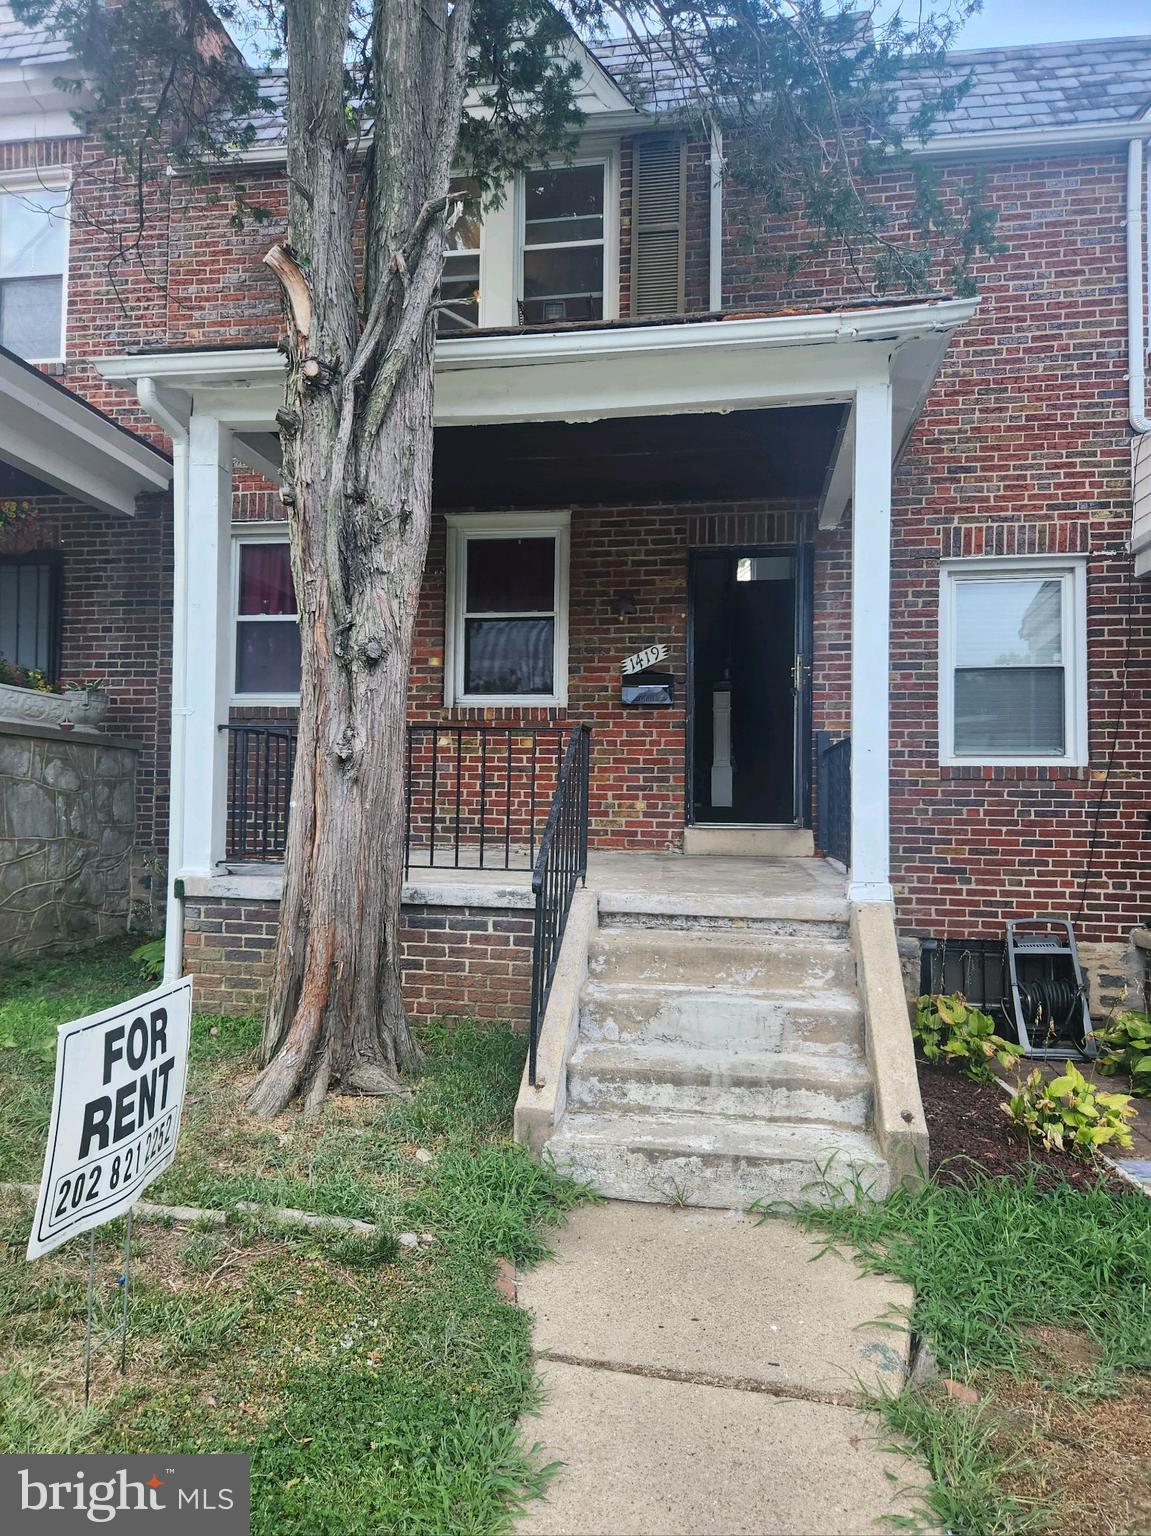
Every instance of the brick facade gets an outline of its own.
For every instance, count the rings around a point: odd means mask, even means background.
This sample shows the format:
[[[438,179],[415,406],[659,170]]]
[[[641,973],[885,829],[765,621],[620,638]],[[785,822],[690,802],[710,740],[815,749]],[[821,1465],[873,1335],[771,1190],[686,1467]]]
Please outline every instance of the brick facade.
[[[896,474],[893,537],[892,843],[900,922],[905,933],[997,934],[1007,912],[1070,911],[1087,943],[1119,945],[1151,909],[1147,853],[1151,807],[1151,586],[1136,582],[1124,546],[1132,516],[1126,399],[1125,162],[1118,150],[1090,149],[985,165],[985,194],[998,209],[1002,253],[980,264],[981,309],[954,341]],[[567,711],[497,712],[500,723],[590,722],[593,734],[593,840],[603,846],[667,849],[679,846],[684,818],[684,679],[688,549],[722,543],[790,543],[796,531],[787,514],[765,505],[581,507],[572,509],[570,704]],[[1074,551],[1088,555],[1090,763],[1085,769],[953,769],[938,765],[938,562],[959,554]],[[280,329],[274,283],[258,262],[277,226],[234,231],[204,190],[176,178],[152,191],[144,259],[111,263],[107,236],[78,222],[73,232],[66,381],[135,426],[146,426],[135,403],[97,377],[91,357],[132,348],[272,344]],[[140,839],[163,848],[168,537],[159,504],[123,526],[84,509],[46,509],[45,534],[58,521],[70,571],[68,664],[110,676],[115,728],[149,740],[140,774]],[[810,232],[727,186],[724,207],[724,306],[736,312],[836,303],[861,293],[849,252],[809,253]],[[844,730],[850,714],[850,527],[816,536],[814,728]],[[412,718],[428,721],[476,720],[491,713],[443,710],[443,520],[436,519],[412,666]],[[676,709],[638,717],[617,707],[617,659],[656,638],[669,641],[679,691]],[[708,146],[689,146],[686,308],[708,307]],[[88,144],[0,145],[0,169],[96,158]],[[621,146],[621,309],[628,312],[631,152]],[[247,475],[237,480],[238,517],[280,516],[269,488]],[[278,171],[254,171],[252,189],[282,211],[284,190]],[[897,218],[910,207],[909,179],[893,172],[883,189]],[[941,195],[955,207],[973,180],[964,168],[944,170]],[[124,195],[86,170],[82,194],[94,208]],[[624,590],[636,597],[636,613],[620,620],[612,600]]]
[[[518,907],[458,907],[407,902],[402,911],[401,934],[405,1000],[409,1011],[420,1018],[453,1015],[526,1023],[529,1015],[533,918],[530,910]],[[279,908],[276,899],[247,899],[189,898],[185,905],[185,950],[187,971],[195,978],[197,1007],[204,1012],[241,1016],[262,1010],[271,975]]]

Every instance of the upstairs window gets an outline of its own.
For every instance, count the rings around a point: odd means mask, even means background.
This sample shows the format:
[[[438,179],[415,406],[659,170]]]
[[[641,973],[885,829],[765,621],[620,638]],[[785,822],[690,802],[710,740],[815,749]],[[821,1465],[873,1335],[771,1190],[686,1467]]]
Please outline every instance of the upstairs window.
[[[40,671],[53,683],[59,676],[62,602],[62,572],[59,557],[52,554],[0,556],[0,659],[21,669]]]
[[[438,332],[442,335],[470,331],[479,327],[480,275],[482,227],[480,198],[477,184],[469,178],[455,177],[449,183],[449,196],[460,201],[462,207],[446,232],[443,273],[441,281],[440,300],[445,306],[438,313]],[[454,204],[449,210],[449,216],[457,211]]]
[[[234,623],[235,645],[234,694],[238,702],[296,703],[300,681],[300,644],[297,609],[291,570],[289,544],[280,529],[274,535],[255,533],[237,536],[234,543]]]
[[[566,699],[567,637],[566,633],[568,513],[530,516],[461,517],[449,519],[449,536],[446,695],[448,704],[562,704]]]
[[[524,324],[537,325],[602,319],[604,314],[606,164],[602,161],[525,173],[521,317]]]
[[[0,344],[28,361],[40,363],[60,360],[64,356],[65,280],[68,252],[67,187],[49,188],[32,183],[26,188],[0,187]]]
[[[1086,689],[1086,573],[1083,561],[973,560],[953,562],[944,570],[941,607],[941,760],[949,764],[1078,765],[1087,762]]]

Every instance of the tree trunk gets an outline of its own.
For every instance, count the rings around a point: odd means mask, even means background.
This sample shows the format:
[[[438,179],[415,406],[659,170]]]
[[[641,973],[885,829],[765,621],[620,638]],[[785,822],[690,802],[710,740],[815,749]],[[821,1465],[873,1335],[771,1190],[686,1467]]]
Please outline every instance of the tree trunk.
[[[380,115],[367,174],[363,297],[357,296],[353,235],[354,182],[343,100],[343,54],[348,6],[325,0],[290,0],[288,6],[289,138],[292,244],[300,265],[288,291],[290,372],[280,426],[301,639],[299,732],[275,968],[262,1045],[265,1066],[248,1099],[252,1112],[274,1116],[301,1092],[309,1109],[321,1101],[331,1082],[370,1092],[394,1092],[423,1059],[405,1019],[400,980],[398,922],[404,870],[406,701],[413,632],[429,533],[433,430],[433,301],[442,265],[443,207],[462,105],[468,6],[432,0],[378,0],[373,58]],[[298,301],[301,280],[310,288],[310,305]]]

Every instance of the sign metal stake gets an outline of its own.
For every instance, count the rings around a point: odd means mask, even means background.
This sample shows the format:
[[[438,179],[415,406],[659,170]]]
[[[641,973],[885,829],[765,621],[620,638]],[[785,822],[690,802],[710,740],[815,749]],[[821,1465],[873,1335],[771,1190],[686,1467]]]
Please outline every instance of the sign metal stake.
[[[95,1228],[89,1234],[87,1298],[87,1318],[84,1342],[84,1403],[86,1409],[89,1405],[90,1397],[93,1324],[95,1296]]]
[[[128,1328],[128,1305],[130,1282],[131,1248],[132,1243],[134,1207],[129,1207],[126,1217],[123,1269],[119,1282],[122,1290],[121,1304],[120,1345],[120,1374],[124,1376],[126,1369],[126,1352]]]

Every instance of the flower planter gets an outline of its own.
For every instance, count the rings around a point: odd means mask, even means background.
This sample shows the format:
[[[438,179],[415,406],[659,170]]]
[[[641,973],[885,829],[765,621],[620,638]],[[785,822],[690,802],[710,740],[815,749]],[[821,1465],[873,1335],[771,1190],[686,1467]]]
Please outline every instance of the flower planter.
[[[93,692],[78,690],[61,694],[47,693],[0,683],[0,721],[52,726],[70,723],[76,730],[95,730],[106,714],[109,702],[107,694],[101,691]]]

